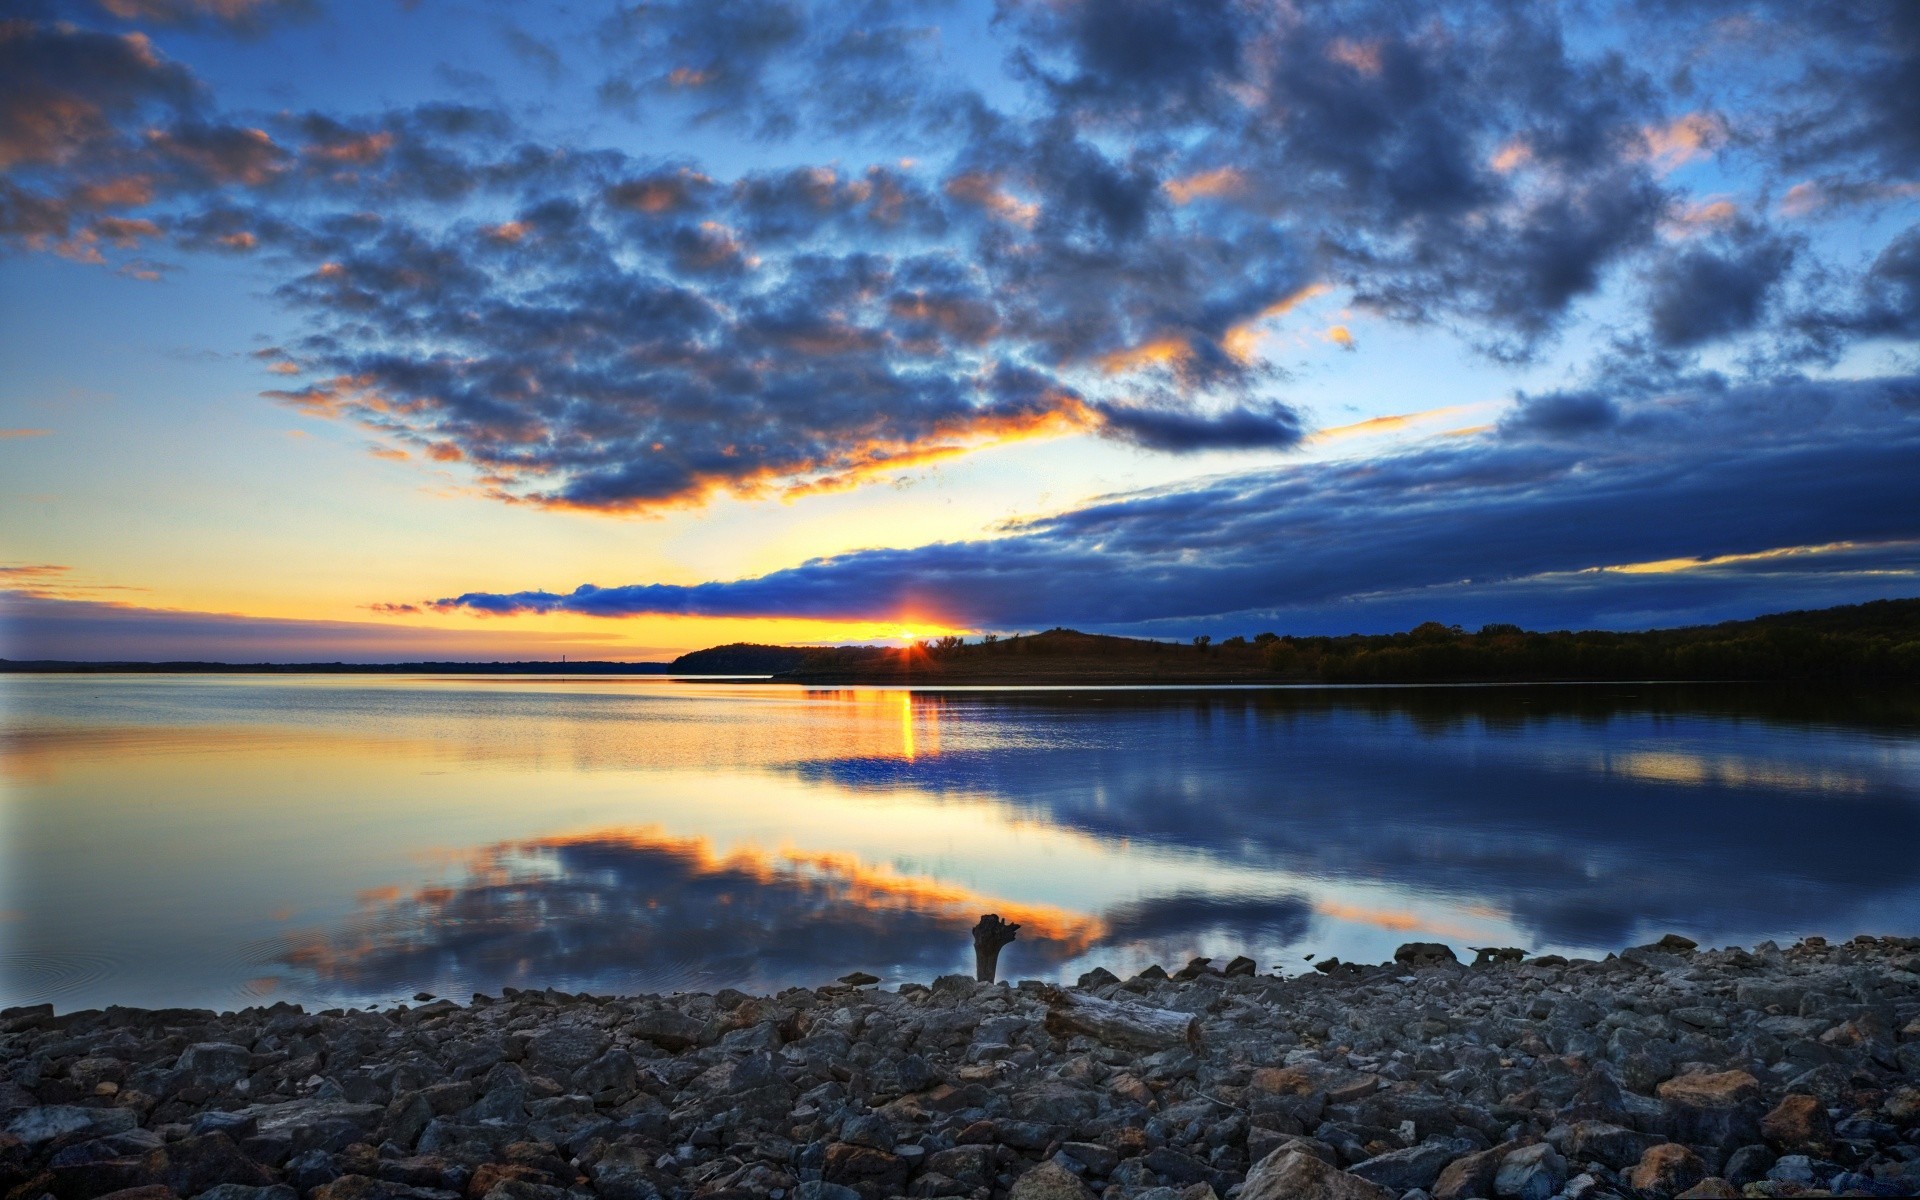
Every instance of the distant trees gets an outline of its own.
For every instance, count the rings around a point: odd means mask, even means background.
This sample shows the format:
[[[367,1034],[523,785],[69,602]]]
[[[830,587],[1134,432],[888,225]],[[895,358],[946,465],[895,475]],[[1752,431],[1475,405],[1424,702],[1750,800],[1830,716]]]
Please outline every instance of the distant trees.
[[[1920,600],[1890,601],[1810,613],[1792,613],[1718,625],[1638,632],[1586,631],[1531,632],[1509,623],[1490,624],[1473,633],[1431,621],[1399,634],[1334,637],[1281,637],[1265,644],[1265,665],[1276,674],[1332,682],[1415,682],[1579,679],[1598,680],[1811,680],[1920,679]]]

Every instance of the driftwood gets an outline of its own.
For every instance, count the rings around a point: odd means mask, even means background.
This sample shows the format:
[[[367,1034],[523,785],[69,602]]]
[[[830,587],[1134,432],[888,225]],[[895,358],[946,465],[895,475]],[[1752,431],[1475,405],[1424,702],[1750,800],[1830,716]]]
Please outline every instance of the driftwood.
[[[1180,1046],[1201,1049],[1201,1024],[1193,1014],[1138,1004],[1108,1000],[1055,988],[1045,993],[1049,1009],[1044,1025],[1048,1032],[1066,1038],[1080,1033],[1111,1046],[1155,1051]]]
[[[1002,948],[1016,939],[1019,924],[1006,922],[996,914],[989,913],[982,916],[971,932],[976,952],[976,981],[992,983],[996,978],[998,957]]]

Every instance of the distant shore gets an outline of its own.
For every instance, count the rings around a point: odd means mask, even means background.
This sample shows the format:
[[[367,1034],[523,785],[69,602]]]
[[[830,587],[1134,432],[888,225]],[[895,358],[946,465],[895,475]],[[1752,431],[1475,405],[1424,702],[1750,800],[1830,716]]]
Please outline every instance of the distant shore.
[[[1908,1195],[1920,1190],[1920,938],[1892,937],[1707,951],[1674,936],[1596,962],[1496,952],[1463,966],[1449,947],[1414,943],[1383,967],[1334,964],[1299,977],[1260,975],[1250,960],[1151,970],[1126,981],[1095,970],[1074,986],[982,984],[958,975],[885,989],[870,975],[759,998],[736,992],[619,998],[523,991],[380,1010],[307,1012],[289,1003],[238,1011],[112,1009],[59,1014],[46,1005],[0,1012],[0,1195],[70,1199],[121,1193],[144,1200],[569,1200],[707,1196],[871,1200],[900,1196],[1028,1200],[1273,1200],[1298,1194],[1364,1200],[1401,1198]]]

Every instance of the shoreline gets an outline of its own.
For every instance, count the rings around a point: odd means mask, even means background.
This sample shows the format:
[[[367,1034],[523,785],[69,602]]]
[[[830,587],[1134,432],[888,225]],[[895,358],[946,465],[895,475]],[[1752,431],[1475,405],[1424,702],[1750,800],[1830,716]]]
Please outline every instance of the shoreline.
[[[1446,947],[1413,943],[1382,967],[1332,963],[1304,976],[1257,976],[1246,959],[1119,979],[1097,969],[1075,986],[981,984],[957,975],[880,991],[869,975],[763,998],[732,991],[618,998],[532,991],[391,1009],[306,1011],[286,1003],[234,1012],[114,1008],[57,1014],[45,1005],[0,1014],[0,1198],[74,1200],[140,1188],[121,1200],[583,1200],[694,1196],[874,1200],[890,1196],[1134,1200],[1433,1197],[1909,1195],[1920,1191],[1920,937],[1702,951],[1674,936],[1601,961],[1558,959],[1461,965]]]

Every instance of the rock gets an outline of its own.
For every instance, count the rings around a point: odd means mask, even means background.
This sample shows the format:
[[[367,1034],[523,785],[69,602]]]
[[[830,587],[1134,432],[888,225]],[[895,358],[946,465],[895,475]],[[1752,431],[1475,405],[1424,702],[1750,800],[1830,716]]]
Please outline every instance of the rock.
[[[645,1147],[624,1143],[617,1143],[605,1152],[590,1170],[595,1192],[607,1200],[656,1200],[664,1193],[671,1193],[674,1185],[671,1179],[662,1175],[654,1164],[653,1157]]]
[[[1707,1172],[1699,1157],[1685,1146],[1669,1143],[1649,1148],[1627,1176],[1628,1185],[1651,1200],[1666,1200],[1696,1185],[1706,1178]]]
[[[1237,1200],[1394,1200],[1394,1194],[1371,1182],[1335,1168],[1304,1152],[1292,1150],[1281,1150],[1262,1161],[1250,1172]]]
[[[1375,1155],[1350,1167],[1351,1174],[1380,1186],[1397,1196],[1410,1190],[1431,1188],[1446,1165],[1472,1146],[1449,1143],[1429,1143]]]
[[[1708,1177],[1692,1187],[1678,1194],[1679,1200],[1739,1200],[1742,1193],[1731,1185],[1727,1180],[1716,1177]]]
[[[898,1195],[904,1190],[911,1166],[901,1157],[884,1150],[837,1141],[827,1147],[823,1165],[823,1176],[826,1181],[853,1188],[864,1200],[881,1200]]]
[[[7,1126],[7,1132],[29,1146],[37,1146],[60,1137],[83,1132],[96,1138],[127,1132],[137,1127],[137,1117],[132,1111],[124,1109],[101,1109],[58,1105],[30,1108],[16,1115]]]
[[[1670,933],[1665,935],[1656,942],[1652,944],[1652,948],[1668,952],[1688,952],[1697,948],[1698,942],[1680,935]]]
[[[249,1075],[251,1054],[245,1047],[229,1043],[207,1042],[190,1045],[180,1054],[174,1069],[183,1072],[194,1083],[214,1091],[223,1090]]]
[[[866,972],[856,971],[839,977],[839,982],[845,984],[856,987],[866,986],[879,983],[881,978]]]
[[[1779,1158],[1767,1172],[1766,1178],[1772,1181],[1810,1187],[1816,1182],[1817,1177],[1811,1157],[1804,1155],[1787,1155]]]
[[[602,1030],[595,1027],[560,1023],[534,1035],[527,1047],[528,1058],[538,1067],[553,1068],[569,1071],[587,1064],[606,1052],[612,1039]]]
[[[1657,1085],[1657,1095],[1674,1103],[1703,1108],[1733,1107],[1760,1097],[1759,1081],[1745,1071],[1732,1071],[1677,1076]]]
[[[705,1024],[671,1008],[661,1008],[639,1015],[624,1028],[630,1036],[647,1041],[667,1052],[680,1052],[701,1043],[705,1035]]]
[[[1566,1160],[1549,1144],[1543,1142],[1513,1150],[1501,1162],[1494,1179],[1494,1191],[1497,1196],[1523,1200],[1547,1200],[1557,1193],[1567,1178]]]
[[[1578,1163],[1597,1161],[1614,1170],[1625,1169],[1638,1162],[1647,1149],[1663,1139],[1599,1120],[1584,1120],[1550,1129],[1546,1136],[1547,1141],[1568,1159]]]
[[[1400,945],[1393,954],[1394,962],[1404,967],[1416,968],[1437,966],[1445,964],[1458,964],[1458,958],[1449,946],[1440,943],[1416,942]]]
[[[1086,1174],[1099,1178],[1107,1177],[1118,1163],[1120,1155],[1114,1150],[1098,1143],[1070,1141],[1062,1145],[1061,1152],[1080,1164]]]
[[[1832,1131],[1825,1106],[1814,1096],[1790,1093],[1760,1119],[1760,1132],[1768,1143],[1785,1150],[1808,1150],[1823,1151],[1832,1138]]]
[[[1772,1151],[1761,1145],[1748,1145],[1740,1148],[1728,1157],[1722,1172],[1724,1178],[1736,1188],[1764,1179],[1776,1160]]]
[[[268,1170],[245,1155],[225,1133],[212,1132],[179,1140],[167,1146],[168,1165],[165,1172],[165,1181],[183,1196],[195,1196],[218,1185],[229,1184],[260,1188],[271,1186],[276,1181]]]
[[[1046,1161],[1022,1174],[1009,1193],[1009,1200],[1093,1200],[1093,1194],[1076,1175],[1051,1161]]]
[[[1658,1085],[1657,1094],[1671,1105],[1672,1133],[1676,1140],[1693,1144],[1712,1145],[1725,1151],[1759,1139],[1760,1089],[1757,1079],[1742,1070],[1694,1074],[1672,1078]]]
[[[194,1200],[299,1200],[298,1195],[293,1188],[284,1184],[256,1187],[233,1183],[219,1184],[199,1194]]]
[[[1462,1200],[1469,1197],[1484,1197],[1492,1195],[1495,1180],[1501,1160],[1512,1150],[1510,1144],[1458,1157],[1444,1168],[1431,1188],[1432,1200]]]

